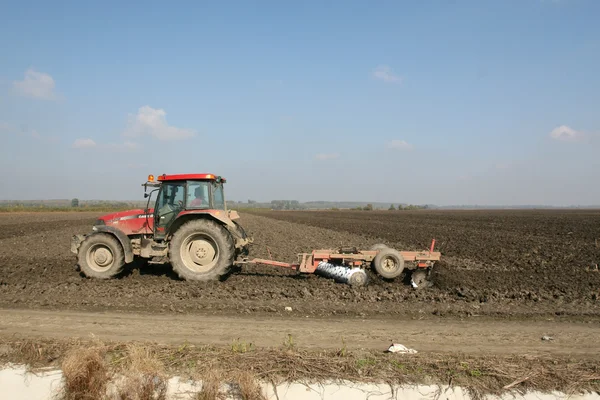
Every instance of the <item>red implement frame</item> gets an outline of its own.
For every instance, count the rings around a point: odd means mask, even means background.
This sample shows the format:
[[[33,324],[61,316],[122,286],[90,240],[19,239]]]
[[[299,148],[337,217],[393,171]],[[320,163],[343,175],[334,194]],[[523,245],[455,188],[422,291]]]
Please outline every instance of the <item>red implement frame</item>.
[[[320,262],[332,262],[336,264],[355,265],[360,265],[366,262],[371,262],[377,254],[379,250],[358,250],[354,252],[343,252],[339,250],[326,249],[314,250],[310,253],[304,253],[298,254],[298,263],[287,263],[278,261],[256,258],[241,263],[257,264],[261,264],[293,269],[305,273],[314,273]],[[435,243],[434,238],[429,249],[422,251],[399,251],[405,262],[416,262],[418,268],[426,268],[432,266],[435,261],[439,261],[442,253],[434,251]]]

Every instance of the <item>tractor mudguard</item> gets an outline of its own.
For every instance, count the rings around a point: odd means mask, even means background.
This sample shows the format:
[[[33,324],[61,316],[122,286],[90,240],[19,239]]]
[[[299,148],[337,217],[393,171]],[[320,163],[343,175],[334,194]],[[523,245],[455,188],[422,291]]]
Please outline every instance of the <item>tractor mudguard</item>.
[[[217,220],[226,226],[234,228],[235,224],[231,220],[226,212],[221,210],[186,210],[178,214],[177,219],[183,216],[198,215],[204,215],[209,216]]]
[[[133,261],[134,257],[132,246],[129,237],[124,233],[115,227],[102,225],[97,225],[92,228],[96,232],[108,233],[114,235],[122,245],[124,251],[125,261],[126,263],[130,263]]]

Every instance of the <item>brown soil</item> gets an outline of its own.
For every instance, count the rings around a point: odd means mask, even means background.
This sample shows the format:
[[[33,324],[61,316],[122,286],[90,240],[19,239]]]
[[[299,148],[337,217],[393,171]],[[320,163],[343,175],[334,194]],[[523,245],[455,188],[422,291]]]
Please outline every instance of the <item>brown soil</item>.
[[[542,211],[416,211],[376,212],[354,211],[308,212],[269,212],[260,214],[276,219],[361,235],[366,240],[379,240],[395,248],[411,250],[428,248],[432,238],[437,240],[436,249],[443,253],[442,261],[434,268],[437,291],[432,292],[458,300],[487,304],[491,302],[518,303],[525,308],[545,304],[555,307],[558,313],[566,305],[597,313],[600,305],[600,273],[589,268],[600,263],[600,211],[562,211],[546,210]]]
[[[270,212],[268,217],[243,213],[241,222],[255,241],[251,255],[295,262],[296,253],[318,248],[351,245],[363,248],[383,241],[397,248],[408,249],[426,247],[431,237],[438,238],[444,259],[436,269],[436,287],[423,291],[415,291],[402,280],[387,282],[373,276],[369,286],[355,289],[314,275],[297,275],[290,271],[267,267],[246,267],[234,272],[223,281],[202,283],[180,281],[172,272],[170,266],[150,266],[129,271],[121,278],[105,281],[82,278],[75,269],[75,256],[69,252],[72,234],[88,232],[98,213],[41,213],[0,215],[0,307],[141,311],[172,313],[206,313],[283,314],[286,306],[293,307],[292,316],[329,316],[333,315],[393,317],[399,315],[417,318],[440,316],[522,318],[596,320],[600,317],[599,299],[600,273],[586,271],[585,267],[600,258],[593,239],[600,236],[600,212],[581,212],[430,212],[393,214],[385,212]]]

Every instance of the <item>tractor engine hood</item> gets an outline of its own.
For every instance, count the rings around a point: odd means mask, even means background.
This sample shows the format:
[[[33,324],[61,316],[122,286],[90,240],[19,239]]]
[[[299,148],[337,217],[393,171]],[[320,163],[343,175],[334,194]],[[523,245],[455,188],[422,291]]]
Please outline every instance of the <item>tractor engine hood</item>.
[[[108,214],[98,217],[96,225],[108,225],[115,221],[128,220],[138,218],[146,218],[146,214],[144,209],[135,209],[131,210],[123,211]],[[150,209],[148,213],[148,217],[152,218],[154,210]]]
[[[99,226],[104,225],[113,227],[120,230],[126,235],[147,234],[152,233],[154,220],[153,209],[148,210],[147,214],[144,209],[136,209],[108,214],[99,217],[96,221],[94,225]]]

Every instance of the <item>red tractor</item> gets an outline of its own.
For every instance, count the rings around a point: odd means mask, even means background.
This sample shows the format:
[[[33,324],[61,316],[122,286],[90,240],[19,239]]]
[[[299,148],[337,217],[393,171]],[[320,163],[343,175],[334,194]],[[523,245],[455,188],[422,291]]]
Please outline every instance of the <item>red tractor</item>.
[[[85,235],[75,235],[72,240],[71,251],[77,254],[79,268],[84,275],[95,278],[108,279],[122,272],[125,266],[137,259],[146,259],[153,263],[171,263],[174,270],[182,279],[202,281],[216,279],[225,274],[235,261],[246,256],[251,241],[236,220],[240,217],[236,211],[227,210],[223,188],[224,178],[211,174],[160,175],[156,182],[151,174],[144,186],[148,204],[146,210],[138,209],[104,215],[95,222],[92,233]],[[149,206],[151,196],[154,191],[158,191],[154,209]]]

